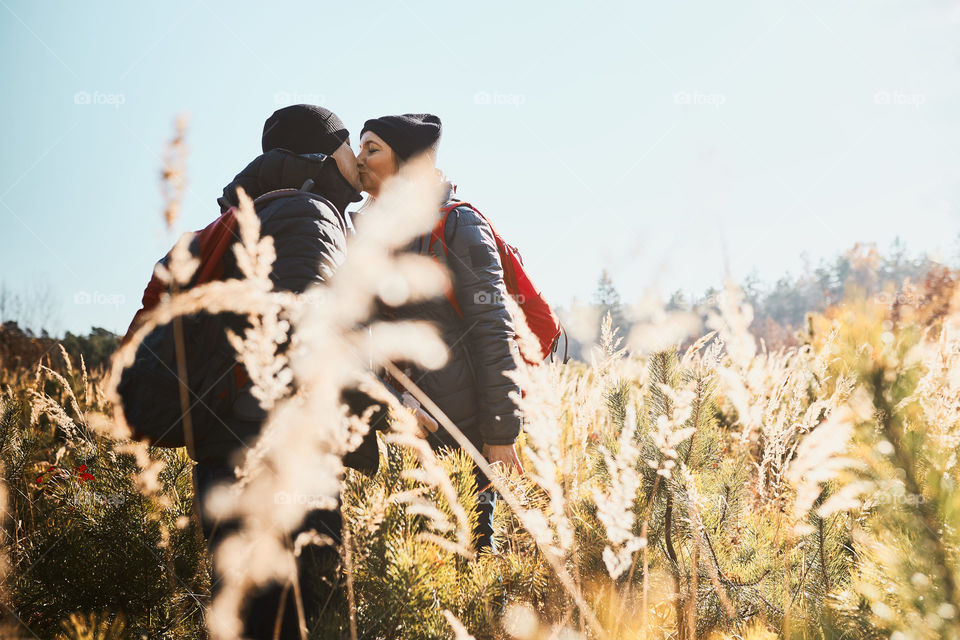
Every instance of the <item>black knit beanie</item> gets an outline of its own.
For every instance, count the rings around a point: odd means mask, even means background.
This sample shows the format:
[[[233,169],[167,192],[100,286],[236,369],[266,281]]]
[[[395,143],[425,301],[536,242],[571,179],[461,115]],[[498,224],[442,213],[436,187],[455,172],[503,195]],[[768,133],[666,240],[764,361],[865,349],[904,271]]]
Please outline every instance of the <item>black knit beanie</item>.
[[[329,155],[335,152],[349,137],[349,133],[343,123],[332,111],[320,106],[304,104],[299,104],[282,108],[274,112],[265,122],[262,138],[263,153],[278,148],[286,149],[298,154],[319,153]]]
[[[404,114],[402,115],[390,115],[368,120],[364,124],[361,134],[365,131],[372,131],[387,143],[401,160],[406,160],[418,153],[426,150],[436,145],[440,138],[442,126],[439,118],[432,114]]]

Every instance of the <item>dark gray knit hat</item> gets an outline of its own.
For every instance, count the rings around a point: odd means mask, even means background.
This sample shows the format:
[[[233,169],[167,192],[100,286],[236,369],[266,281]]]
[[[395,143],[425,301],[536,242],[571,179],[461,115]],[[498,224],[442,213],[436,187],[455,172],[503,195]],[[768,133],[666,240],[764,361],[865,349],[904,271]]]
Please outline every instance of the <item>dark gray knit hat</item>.
[[[318,153],[329,155],[335,152],[349,137],[349,132],[339,118],[332,111],[320,106],[304,104],[299,104],[282,108],[274,112],[265,122],[262,138],[263,153],[279,147],[299,154]]]
[[[401,160],[406,160],[418,153],[435,146],[440,138],[442,126],[439,117],[432,114],[404,114],[402,115],[390,115],[368,120],[364,124],[361,134],[366,131],[371,131],[377,135],[389,145]]]

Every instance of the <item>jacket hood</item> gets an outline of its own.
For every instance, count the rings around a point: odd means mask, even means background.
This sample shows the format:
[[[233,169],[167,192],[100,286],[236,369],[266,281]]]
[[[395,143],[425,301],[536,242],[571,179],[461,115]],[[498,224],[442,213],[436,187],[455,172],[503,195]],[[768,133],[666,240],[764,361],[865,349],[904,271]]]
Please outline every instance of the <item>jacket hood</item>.
[[[241,186],[250,198],[254,199],[270,191],[289,188],[301,189],[309,179],[314,182],[308,191],[326,198],[343,214],[348,204],[361,200],[361,195],[341,174],[333,158],[323,154],[297,154],[284,149],[274,149],[254,158],[223,190],[223,196],[217,199],[222,212],[232,206],[238,206],[237,188]]]

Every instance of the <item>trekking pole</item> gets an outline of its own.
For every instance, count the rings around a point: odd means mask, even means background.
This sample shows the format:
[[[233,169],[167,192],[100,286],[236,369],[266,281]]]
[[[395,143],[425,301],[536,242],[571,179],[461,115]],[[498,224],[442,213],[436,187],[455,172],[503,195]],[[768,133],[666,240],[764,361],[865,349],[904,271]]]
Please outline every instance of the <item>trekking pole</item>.
[[[586,602],[570,575],[559,561],[550,553],[541,547],[533,530],[525,521],[523,508],[519,500],[494,472],[486,459],[455,424],[447,416],[414,382],[392,363],[388,362],[384,365],[389,374],[417,399],[444,427],[488,478],[517,516],[524,528],[528,530],[547,562],[551,567],[561,584],[573,599],[580,612],[597,635],[602,638],[609,637],[592,610]]]

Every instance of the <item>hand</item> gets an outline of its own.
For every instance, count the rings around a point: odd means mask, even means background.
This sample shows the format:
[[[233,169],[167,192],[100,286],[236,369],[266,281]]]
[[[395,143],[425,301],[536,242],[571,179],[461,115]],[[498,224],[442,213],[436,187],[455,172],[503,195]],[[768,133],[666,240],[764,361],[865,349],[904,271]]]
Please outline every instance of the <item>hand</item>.
[[[418,407],[415,411],[415,416],[418,426],[421,430],[421,437],[426,437],[426,433],[422,430],[425,430],[430,433],[435,433],[439,427],[438,422],[423,409]]]
[[[521,462],[517,453],[515,445],[496,445],[484,444],[482,453],[487,459],[491,465],[498,463],[502,463],[508,473],[512,470],[516,470],[518,475],[523,475],[524,471]]]

